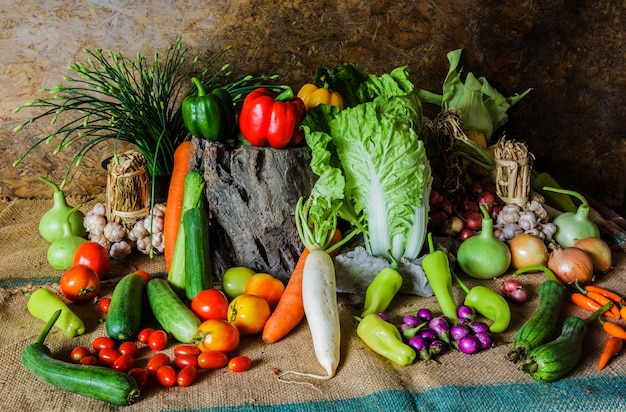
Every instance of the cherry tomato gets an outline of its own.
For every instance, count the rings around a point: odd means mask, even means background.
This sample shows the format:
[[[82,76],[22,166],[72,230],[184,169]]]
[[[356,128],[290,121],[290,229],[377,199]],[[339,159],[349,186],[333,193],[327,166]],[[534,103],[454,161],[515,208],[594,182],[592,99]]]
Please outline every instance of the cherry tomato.
[[[252,361],[249,357],[240,355],[241,356],[236,356],[229,360],[228,367],[231,371],[236,372],[241,372],[246,371],[250,369],[252,365]]]
[[[110,338],[105,336],[101,336],[94,339],[92,343],[92,347],[97,351],[100,351],[104,349],[115,349],[116,345],[115,341],[114,340]]]
[[[124,354],[120,356],[113,362],[112,367],[112,369],[122,372],[128,372],[133,368],[134,364],[134,359],[131,355],[125,354]]]
[[[244,293],[245,284],[250,277],[255,273],[252,269],[245,267],[231,267],[224,272],[222,279],[222,290],[229,300],[230,300],[239,295]]]
[[[94,270],[98,276],[100,280],[105,279],[109,274],[111,266],[109,253],[103,246],[96,242],[88,241],[79,245],[74,254],[72,266],[81,265],[87,266]]]
[[[122,355],[129,355],[133,357],[136,355],[138,349],[136,343],[131,341],[126,341],[124,342],[123,342],[119,345],[118,350]]]
[[[194,366],[184,366],[180,371],[177,376],[177,382],[178,386],[185,387],[189,386],[194,383],[197,377],[197,368]]]
[[[271,313],[268,302],[263,298],[255,295],[247,294],[242,294],[231,301],[228,308],[228,316],[227,320],[236,326],[241,335],[251,335],[261,332]]]
[[[128,371],[129,375],[134,378],[137,383],[140,390],[144,390],[148,387],[149,379],[148,375],[145,369],[139,367],[135,367]]]
[[[138,270],[134,272],[133,273],[138,275],[142,277],[147,281],[149,281],[152,279],[152,275],[146,271]]]
[[[155,330],[152,328],[143,328],[139,333],[137,339],[140,343],[147,344],[149,343],[148,339],[149,339],[150,334]]]
[[[104,348],[98,352],[98,360],[104,365],[108,366],[112,366],[118,358],[122,356],[116,349],[110,348]]]
[[[177,375],[175,370],[172,366],[168,365],[164,365],[159,368],[156,373],[157,380],[162,386],[166,387],[170,387],[176,384],[177,380]]]
[[[81,346],[74,348],[71,352],[70,357],[72,362],[74,363],[78,363],[84,358],[88,356],[92,356],[93,355],[90,349],[86,347],[82,346]]]
[[[157,329],[150,334],[148,338],[148,344],[151,349],[156,351],[164,349],[167,344],[168,340],[167,333],[163,330]]]
[[[187,355],[191,355],[195,357],[197,357],[201,352],[197,346],[191,345],[177,345],[173,350],[173,352],[174,356]]]
[[[264,298],[268,303],[271,310],[273,310],[276,306],[285,289],[285,285],[277,278],[268,273],[256,273],[248,279],[245,285],[244,292],[246,294],[252,294]]]
[[[99,308],[101,312],[101,313],[106,314],[108,313],[109,308],[111,301],[112,300],[108,297],[104,297],[99,300]]]
[[[197,338],[198,336],[198,347],[202,352],[211,351],[218,351],[226,353],[229,353],[236,349],[240,341],[240,334],[237,328],[232,323],[219,319],[209,319],[209,320],[202,322],[198,329]]]
[[[146,370],[147,374],[151,376],[156,375],[158,369],[163,366],[171,364],[171,360],[169,356],[163,352],[159,352],[152,356],[149,360],[146,366]]]
[[[88,355],[90,356],[83,357],[79,362],[79,364],[84,365],[98,365],[98,359],[93,355]]]
[[[174,361],[177,367],[182,368],[186,366],[192,366],[196,367],[198,364],[197,358],[196,356],[188,355],[178,355],[180,356],[176,356]]]
[[[197,357],[198,362],[198,366],[202,369],[209,370],[214,370],[222,368],[228,364],[228,358],[226,354],[222,352],[216,351],[207,351],[202,353]]]
[[[227,315],[228,307],[229,302],[225,295],[222,291],[212,288],[200,291],[191,302],[191,310],[203,321],[210,319],[226,319]]]
[[[73,302],[79,303],[89,301],[98,296],[101,287],[99,278],[94,270],[84,265],[76,265],[65,271],[61,277],[60,282],[61,291],[66,298]]]

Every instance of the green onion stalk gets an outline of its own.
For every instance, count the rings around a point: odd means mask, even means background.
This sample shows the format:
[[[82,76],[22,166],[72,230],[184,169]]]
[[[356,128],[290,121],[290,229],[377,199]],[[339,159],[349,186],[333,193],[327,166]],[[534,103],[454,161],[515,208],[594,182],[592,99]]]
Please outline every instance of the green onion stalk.
[[[83,51],[88,55],[87,63],[75,62],[68,68],[76,75],[63,77],[67,84],[39,90],[51,96],[46,98],[38,98],[15,109],[14,114],[25,108],[44,110],[40,113],[15,127],[13,132],[18,132],[28,125],[44,118],[50,118],[50,124],[54,126],[63,114],[68,115],[66,121],[50,134],[40,139],[12,164],[16,167],[32,152],[42,144],[49,144],[56,139],[55,154],[70,146],[80,145],[68,166],[60,188],[64,187],[73,166],[79,166],[87,153],[101,143],[114,140],[113,161],[117,162],[118,143],[122,141],[132,144],[145,158],[151,177],[170,174],[173,166],[173,155],[177,146],[189,137],[183,121],[180,102],[195,91],[191,86],[190,77],[198,77],[207,91],[218,86],[226,89],[233,97],[234,104],[240,104],[248,93],[256,87],[264,87],[281,91],[287,86],[274,86],[261,83],[276,79],[276,75],[244,76],[234,80],[227,64],[214,71],[212,66],[233,47],[229,46],[209,60],[205,67],[197,72],[198,56],[194,57],[188,65],[185,57],[187,50],[178,38],[176,44],[169,46],[163,60],[156,52],[151,63],[138,52],[134,61],[119,53],[110,52],[105,55],[101,49]]]

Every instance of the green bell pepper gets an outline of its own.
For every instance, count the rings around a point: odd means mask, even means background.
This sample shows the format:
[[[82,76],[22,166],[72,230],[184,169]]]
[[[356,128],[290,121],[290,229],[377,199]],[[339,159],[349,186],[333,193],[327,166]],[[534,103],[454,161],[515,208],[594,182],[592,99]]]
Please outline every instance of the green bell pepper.
[[[435,250],[431,232],[428,235],[429,253],[422,261],[422,267],[441,309],[443,314],[451,320],[457,322],[457,307],[454,298],[452,288],[452,277],[448,257],[442,250]]]
[[[212,90],[210,94],[207,94],[201,82],[195,77],[191,79],[197,90],[197,96],[187,96],[183,101],[181,108],[184,123],[186,127],[193,136],[213,141],[217,141],[228,137],[233,134],[236,124],[236,115],[233,100],[229,92],[221,88],[216,88]]]
[[[383,320],[378,314],[372,313],[362,318],[359,323],[357,329],[357,335],[362,339],[365,344],[377,353],[394,362],[400,365],[410,365],[415,359],[417,354],[413,348],[403,342],[401,335],[396,326]]]
[[[54,324],[54,326],[61,330],[67,337],[74,337],[85,333],[85,326],[82,320],[53,292],[46,288],[40,288],[32,293],[27,303],[27,309],[32,316],[45,322],[47,322],[58,309],[62,312]]]
[[[364,308],[361,317],[364,317],[370,314],[384,312],[387,308],[401,287],[403,279],[401,275],[393,268],[385,268],[378,273],[366,290]]]

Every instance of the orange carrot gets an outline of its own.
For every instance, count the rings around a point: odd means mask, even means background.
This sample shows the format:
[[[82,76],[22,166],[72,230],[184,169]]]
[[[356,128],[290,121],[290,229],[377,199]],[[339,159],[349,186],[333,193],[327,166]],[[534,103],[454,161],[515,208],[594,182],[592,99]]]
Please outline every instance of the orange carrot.
[[[176,149],[174,155],[174,162],[167,200],[163,231],[164,241],[164,251],[166,270],[169,272],[173,254],[175,248],[182,211],[182,204],[184,192],[184,184],[186,175],[189,169],[189,161],[191,146],[191,141],[183,141]]]
[[[262,340],[267,343],[274,343],[285,336],[299,324],[304,317],[304,309],[302,297],[302,284],[304,264],[309,253],[309,249],[305,248],[299,258],[295,268],[279,301],[274,311],[266,323],[262,335]]]
[[[603,328],[610,336],[615,337],[622,339],[626,339],[626,331],[623,327],[616,323],[615,322],[600,320]]]
[[[623,344],[623,339],[613,336],[611,336],[607,341],[600,356],[598,366],[598,370],[602,370],[608,363],[610,359],[617,355],[621,351]]]
[[[620,295],[610,290],[600,287],[592,285],[588,285],[584,287],[587,292],[592,292],[600,294],[613,301],[614,303],[619,304],[622,298]]]

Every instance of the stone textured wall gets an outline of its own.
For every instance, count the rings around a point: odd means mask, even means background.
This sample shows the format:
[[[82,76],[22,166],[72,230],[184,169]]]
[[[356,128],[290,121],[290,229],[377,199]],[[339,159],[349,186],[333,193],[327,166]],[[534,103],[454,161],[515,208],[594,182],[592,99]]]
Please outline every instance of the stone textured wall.
[[[155,50],[161,53],[180,36],[190,55],[205,61],[229,45],[234,47],[223,59],[238,73],[279,73],[281,82],[296,88],[313,77],[316,66],[353,62],[364,70],[381,73],[406,64],[416,86],[439,92],[447,69],[446,52],[463,47],[462,66],[479,76],[485,76],[502,94],[511,95],[531,87],[535,90],[511,110],[506,135],[526,142],[537,158],[536,166],[551,173],[565,185],[577,187],[607,205],[618,209],[624,203],[626,154],[626,134],[624,118],[626,79],[624,72],[626,11],[622,2],[606,1],[560,0],[503,2],[499,1],[427,0],[312,0],[274,1],[214,0],[210,2],[138,0],[48,1],[24,0],[12,6],[0,5],[0,114],[3,126],[0,130],[0,198],[33,197],[42,193],[36,176],[45,175],[60,182],[73,150],[52,155],[52,146],[36,150],[22,165],[13,168],[12,161],[51,130],[46,121],[36,122],[15,135],[11,130],[33,113],[23,111],[15,114],[12,109],[41,95],[36,90],[60,84],[73,61],[84,61],[83,48],[119,51],[131,58],[138,52],[150,57]],[[106,179],[99,162],[112,153],[110,144],[97,148],[72,174],[66,190],[95,193],[103,190]]]

